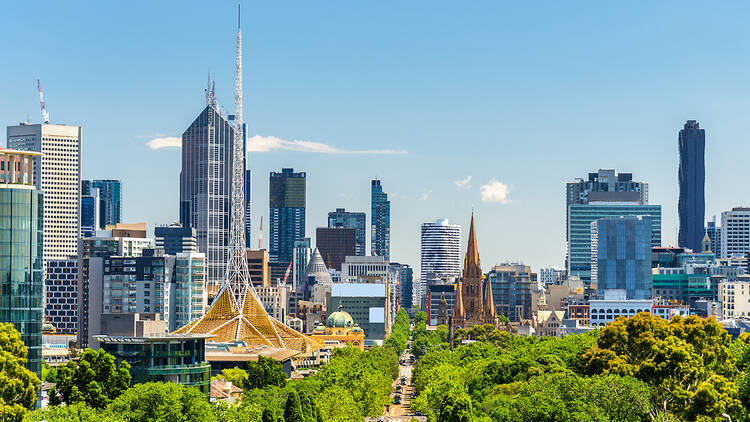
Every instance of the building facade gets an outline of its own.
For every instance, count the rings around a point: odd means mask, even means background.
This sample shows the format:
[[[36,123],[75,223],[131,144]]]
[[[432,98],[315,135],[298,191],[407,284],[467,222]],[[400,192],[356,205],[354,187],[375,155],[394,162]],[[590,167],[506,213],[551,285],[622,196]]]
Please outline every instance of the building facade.
[[[78,316],[77,303],[77,257],[73,257],[63,260],[48,260],[44,284],[46,301],[44,314],[46,321],[52,324],[56,329],[56,334],[63,334],[68,335],[77,333]]]
[[[19,150],[38,152],[42,155],[35,157],[34,185],[44,193],[44,260],[55,259],[64,259],[77,255],[78,239],[80,235],[81,141],[81,127],[49,124],[26,124],[17,126],[8,126],[7,131],[8,147]]]
[[[197,234],[198,251],[206,255],[207,271],[207,286],[210,296],[216,294],[225,275],[228,258],[229,230],[230,226],[231,178],[232,144],[234,133],[232,125],[213,104],[209,104],[182,134],[182,169],[180,175],[180,205],[181,225],[195,229]]]
[[[722,212],[721,217],[721,258],[728,258],[737,255],[744,255],[750,251],[750,208],[736,207],[729,211]]]
[[[171,292],[172,296],[169,303],[169,325],[171,331],[202,317],[208,305],[208,297],[205,284],[206,278],[206,262],[204,254],[196,252],[180,252],[175,255],[175,262],[173,274]]]
[[[384,257],[386,261],[390,261],[390,202],[387,194],[383,191],[380,180],[374,179],[371,183],[371,254]]]
[[[366,216],[364,212],[351,212],[347,211],[343,208],[338,208],[334,211],[328,213],[328,228],[341,227],[355,229],[355,240],[356,246],[355,255],[360,256],[366,255]]]
[[[626,290],[626,299],[652,299],[652,276],[651,271],[652,249],[652,226],[648,217],[636,216],[621,217],[600,219],[591,223],[591,252],[592,268],[591,275],[592,285],[596,283],[598,296],[603,298],[605,290],[612,289]]]
[[[305,238],[303,239],[299,239],[295,242],[294,246],[293,269],[293,277],[292,281],[295,292],[298,286],[305,281],[305,276],[308,264],[310,262],[312,251],[310,238]]]
[[[197,232],[194,228],[182,226],[181,224],[176,223],[166,226],[155,227],[154,232],[156,248],[164,250],[164,254],[175,255],[179,253],[198,252]]]
[[[82,180],[80,216],[81,220],[81,237],[94,237],[96,234],[96,230],[100,230],[101,206],[101,201],[99,189],[92,189],[90,185],[90,181]]]
[[[536,274],[532,272],[530,267],[522,264],[509,263],[494,266],[487,275],[486,283],[490,285],[497,314],[506,316],[512,322],[519,322],[523,320],[531,320],[536,311],[540,292]]]
[[[400,278],[399,282],[400,296],[400,307],[408,309],[412,308],[414,304],[413,299],[413,268],[407,264],[401,264]]]
[[[106,225],[114,225],[122,222],[122,183],[118,180],[84,180],[82,183],[82,190],[85,191],[84,185],[89,184],[89,191],[98,190],[101,203],[100,212],[99,225],[98,229],[105,229]]]
[[[328,268],[332,268],[340,271],[342,264],[347,256],[357,256],[356,251],[356,230],[352,228],[347,228],[341,226],[330,228],[316,228],[316,246],[324,260]]]
[[[0,149],[0,240],[0,249],[4,251],[0,260],[0,322],[11,322],[19,333],[28,351],[26,367],[36,373],[41,380],[42,365],[43,281],[43,227],[44,199],[43,192],[34,184],[35,166],[40,154],[31,152]]]
[[[269,257],[267,249],[253,250],[248,249],[246,253],[248,265],[248,270],[251,283],[255,286],[270,286],[270,280]]]
[[[567,266],[568,276],[578,276],[588,286],[591,281],[591,223],[602,218],[611,218],[625,216],[642,216],[651,222],[651,246],[661,246],[661,205],[643,205],[624,203],[597,203],[585,205],[576,204],[568,206],[568,251]]]
[[[679,159],[678,179],[679,185],[679,196],[678,205],[679,225],[678,246],[687,248],[697,251],[701,251],[701,243],[704,233],[705,215],[705,131],[699,127],[699,123],[694,120],[688,120],[678,135]]]
[[[711,251],[718,257],[722,257],[721,246],[721,227],[716,225],[716,216],[714,216],[712,220],[706,223],[706,234],[709,238],[711,247]]]
[[[449,224],[448,219],[440,219],[433,223],[423,223],[421,227],[421,279],[429,282],[445,281],[448,277],[459,277],[461,269],[460,245],[461,239],[461,225]]]
[[[339,283],[331,285],[331,294],[327,309],[339,309],[348,313],[353,319],[364,331],[366,340],[384,340],[389,330],[387,311],[388,305],[388,298],[387,285],[382,283]]]
[[[296,240],[305,239],[306,191],[306,172],[296,172],[291,168],[285,168],[280,172],[271,172],[269,183],[269,204],[270,208],[269,235],[269,257],[271,262],[278,262],[289,263],[293,262],[294,245]]]

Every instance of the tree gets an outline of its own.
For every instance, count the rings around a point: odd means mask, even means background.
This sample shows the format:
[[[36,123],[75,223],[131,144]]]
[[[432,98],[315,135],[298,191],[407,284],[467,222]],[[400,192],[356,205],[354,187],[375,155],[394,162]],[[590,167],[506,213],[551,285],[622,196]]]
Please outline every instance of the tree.
[[[262,417],[262,422],[275,422],[276,420],[271,410],[266,408],[263,412]]]
[[[42,363],[42,381],[52,383],[56,383],[56,369],[51,367],[44,361]]]
[[[79,356],[78,363],[72,360],[58,368],[57,375],[58,380],[55,391],[60,394],[64,402],[68,404],[82,402],[92,407],[100,409],[105,407],[127,389],[131,382],[130,365],[124,361],[117,367],[114,357],[101,349],[97,351],[86,349]]]
[[[212,379],[224,380],[225,381],[230,382],[234,385],[241,388],[245,383],[248,376],[247,371],[237,367],[231,368],[223,369],[221,373],[216,375]]]
[[[121,416],[128,422],[186,422],[193,421],[212,422],[217,420],[212,410],[212,406],[201,391],[193,387],[187,387],[180,384],[170,383],[153,382],[149,383],[138,384],[126,391],[114,400],[108,408],[113,413]]]
[[[248,390],[258,388],[262,388],[269,385],[273,386],[282,387],[286,384],[287,377],[283,370],[282,364],[271,358],[267,358],[259,355],[257,362],[248,362],[247,376],[242,385],[243,389]]]
[[[315,414],[314,410],[313,405],[307,394],[303,391],[301,391],[297,394],[299,394],[300,400],[300,404],[304,417],[307,422],[315,422]]]
[[[105,409],[95,409],[88,406],[84,403],[76,403],[71,405],[61,406],[50,406],[43,409],[38,409],[26,415],[23,422],[127,422],[120,416],[112,413]]]
[[[293,390],[289,394],[286,401],[284,413],[284,422],[306,422],[306,420],[301,407],[300,398],[297,392]]]
[[[20,421],[24,413],[34,405],[37,391],[40,382],[36,374],[26,368],[27,358],[27,350],[18,332],[11,323],[0,323],[0,420],[6,421]]]
[[[473,420],[471,399],[465,394],[461,394],[457,395],[451,395],[446,397],[441,404],[438,420],[440,422],[469,422]]]

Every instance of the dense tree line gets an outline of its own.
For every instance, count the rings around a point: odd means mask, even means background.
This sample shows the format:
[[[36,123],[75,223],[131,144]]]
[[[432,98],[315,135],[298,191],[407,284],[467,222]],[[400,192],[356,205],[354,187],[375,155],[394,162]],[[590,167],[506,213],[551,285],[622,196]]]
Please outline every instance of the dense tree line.
[[[475,327],[470,330],[457,330],[454,351],[444,347],[430,348],[414,368],[414,383],[420,395],[412,402],[412,409],[420,410],[438,421],[699,421],[750,421],[750,387],[746,373],[750,364],[750,336],[744,335],[733,341],[726,331],[713,319],[675,317],[670,321],[644,313],[627,319],[622,316],[601,331],[555,338],[516,337],[488,326]]]

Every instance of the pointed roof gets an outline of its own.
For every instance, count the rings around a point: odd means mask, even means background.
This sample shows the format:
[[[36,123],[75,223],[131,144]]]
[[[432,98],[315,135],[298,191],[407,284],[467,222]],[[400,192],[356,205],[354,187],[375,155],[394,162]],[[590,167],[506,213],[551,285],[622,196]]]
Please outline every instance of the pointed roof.
[[[472,213],[468,243],[465,257],[463,273],[464,277],[481,277],[482,273],[476,238],[476,232],[473,211]]]
[[[712,252],[711,249],[711,240],[707,233],[703,236],[702,243],[702,252],[704,253],[708,253]]]
[[[314,250],[309,263],[306,270],[306,277],[314,276],[316,283],[324,285],[328,285],[332,284],[332,279],[318,248],[316,247]]]
[[[463,319],[465,316],[465,312],[463,303],[462,292],[462,284],[459,280],[456,284],[456,297],[453,309],[453,314],[454,318],[459,318]]]
[[[485,298],[484,309],[487,317],[492,318],[496,318],[496,308],[494,303],[493,294],[491,287],[491,280],[487,279],[486,283],[486,287],[484,296]]]

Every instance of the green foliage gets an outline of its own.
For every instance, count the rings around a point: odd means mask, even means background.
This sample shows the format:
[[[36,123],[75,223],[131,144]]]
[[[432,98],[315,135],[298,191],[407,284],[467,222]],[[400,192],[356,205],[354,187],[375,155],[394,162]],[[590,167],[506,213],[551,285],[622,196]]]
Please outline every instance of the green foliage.
[[[92,407],[100,409],[105,407],[127,389],[131,381],[131,376],[129,372],[130,366],[127,362],[122,362],[118,368],[115,363],[114,357],[103,350],[95,351],[91,349],[87,349],[78,355],[78,362],[72,360],[57,369],[57,391],[61,396],[63,401],[68,404],[82,402]]]
[[[57,371],[56,369],[51,367],[44,361],[42,363],[42,381],[52,383],[56,383],[57,381],[56,377]]]
[[[396,355],[400,355],[405,350],[407,341],[408,341],[410,327],[408,313],[403,308],[398,311],[388,339],[384,342],[384,346],[393,350]]]
[[[145,383],[138,384],[131,388],[115,399],[109,407],[110,411],[122,417],[128,422],[179,422],[198,421],[211,422],[217,420],[211,406],[204,395],[196,388],[173,383]]]
[[[284,418],[285,422],[307,422],[304,414],[302,408],[299,395],[296,391],[291,391],[287,397],[284,413]]]
[[[35,404],[36,393],[40,383],[38,376],[24,367],[27,361],[27,350],[18,332],[11,323],[0,323],[0,420],[7,421],[20,421],[27,410]]]
[[[122,416],[115,414],[106,409],[95,409],[88,406],[84,403],[75,403],[70,405],[54,406],[47,407],[43,409],[38,409],[26,415],[23,422],[127,422]]]
[[[430,349],[437,347],[447,346],[449,331],[447,326],[443,325],[439,325],[436,330],[430,331],[427,330],[427,314],[424,312],[419,312],[415,317],[414,329],[412,334],[414,340],[410,352],[418,358],[424,355]]]
[[[223,369],[221,373],[216,375],[212,379],[222,380],[230,382],[238,387],[242,388],[248,376],[247,371],[237,367],[232,368]]]
[[[257,362],[248,362],[248,368],[246,376],[242,380],[242,388],[246,390],[260,388],[271,386],[283,387],[286,383],[287,377],[283,370],[282,364],[270,358],[259,356]]]

